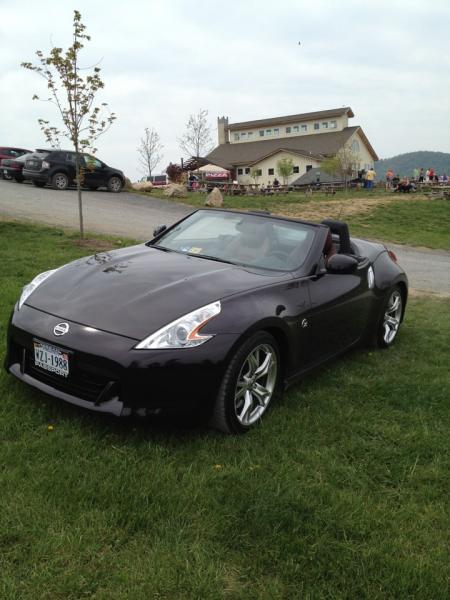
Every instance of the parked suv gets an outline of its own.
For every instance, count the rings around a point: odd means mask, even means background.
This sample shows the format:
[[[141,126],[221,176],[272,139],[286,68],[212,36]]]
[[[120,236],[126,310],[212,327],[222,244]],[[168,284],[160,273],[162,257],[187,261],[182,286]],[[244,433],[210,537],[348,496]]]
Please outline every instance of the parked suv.
[[[28,157],[22,172],[24,178],[32,181],[35,186],[42,187],[48,184],[59,190],[64,190],[75,183],[76,171],[76,153],[72,151],[54,150],[46,154],[35,153]],[[111,192],[121,192],[125,181],[125,177],[122,171],[110,167],[96,158],[88,154],[80,154],[80,165],[84,171],[84,177],[83,186],[87,187],[93,191],[104,185]]]
[[[13,147],[0,147],[0,166],[3,159],[14,159],[27,153],[29,153],[32,151],[24,149]],[[0,178],[4,177],[6,179],[12,179],[9,175],[4,173],[2,169],[0,169]]]

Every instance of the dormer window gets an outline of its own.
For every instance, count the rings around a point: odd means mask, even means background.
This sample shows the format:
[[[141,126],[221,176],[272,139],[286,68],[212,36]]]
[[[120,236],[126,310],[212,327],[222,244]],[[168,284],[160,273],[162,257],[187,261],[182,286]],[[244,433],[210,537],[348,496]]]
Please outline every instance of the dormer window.
[[[234,133],[234,139],[235,141],[239,141],[240,137],[239,138],[239,133]]]
[[[293,127],[293,133],[298,133],[299,131],[299,127],[300,126],[296,125],[294,126]]]
[[[275,135],[279,135],[279,128],[274,128],[273,133]]]
[[[314,123],[314,130],[319,130],[320,128],[320,123]]]
[[[301,130],[302,132],[306,132],[307,130],[307,125],[301,125]]]
[[[291,132],[291,127],[286,127],[285,132],[287,133],[285,134],[290,134]]]
[[[324,129],[328,129],[328,122],[322,122],[322,128]]]
[[[333,120],[329,122],[329,127],[333,129],[337,128],[337,124],[336,120]]]
[[[262,137],[264,137],[264,130],[260,130],[259,132],[259,136]]]
[[[246,132],[242,132],[240,135],[241,139],[246,139],[247,135],[247,133]]]
[[[266,129],[265,132],[266,136],[271,136],[272,134],[272,129]]]

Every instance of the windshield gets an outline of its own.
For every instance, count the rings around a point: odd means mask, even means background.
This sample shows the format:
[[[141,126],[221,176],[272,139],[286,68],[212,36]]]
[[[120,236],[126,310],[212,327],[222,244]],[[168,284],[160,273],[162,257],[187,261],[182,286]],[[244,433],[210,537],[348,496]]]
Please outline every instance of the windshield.
[[[315,227],[300,223],[280,220],[252,214],[242,214],[205,210],[200,210],[186,219],[176,227],[161,237],[154,245],[160,248],[240,265],[277,270],[291,270],[301,266],[310,250],[314,235]]]

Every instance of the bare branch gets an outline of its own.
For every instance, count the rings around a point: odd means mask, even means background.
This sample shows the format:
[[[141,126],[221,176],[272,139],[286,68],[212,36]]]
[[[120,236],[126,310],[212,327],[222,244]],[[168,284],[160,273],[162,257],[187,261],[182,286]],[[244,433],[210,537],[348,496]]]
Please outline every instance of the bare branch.
[[[189,156],[193,156],[198,157],[209,153],[213,147],[211,135],[211,129],[207,121],[208,111],[205,109],[200,109],[197,115],[190,115],[189,119],[186,125],[186,130],[183,136],[178,140],[181,150]]]

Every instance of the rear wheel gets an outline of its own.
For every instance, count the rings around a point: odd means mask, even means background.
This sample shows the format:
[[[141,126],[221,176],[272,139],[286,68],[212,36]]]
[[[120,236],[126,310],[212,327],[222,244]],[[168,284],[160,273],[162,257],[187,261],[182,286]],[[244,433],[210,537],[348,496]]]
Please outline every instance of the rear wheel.
[[[38,181],[34,181],[32,182],[34,186],[39,187],[44,187],[46,185],[45,182]]]
[[[210,425],[214,428],[224,432],[233,434],[244,433],[259,423],[266,412],[272,399],[279,393],[279,386],[281,367],[278,347],[274,337],[265,332],[258,332],[240,346],[228,364],[214,407]]]
[[[397,335],[401,323],[403,312],[403,297],[402,292],[398,285],[390,290],[384,303],[380,314],[375,333],[375,342],[378,347],[383,348],[389,347],[394,341]]]
[[[120,177],[116,176],[111,176],[113,177],[110,177],[107,183],[107,187],[110,192],[116,193],[120,192],[123,186],[123,183]]]
[[[52,183],[53,187],[59,190],[64,190],[68,188],[69,182],[68,176],[64,173],[58,172],[53,175],[52,179]]]

